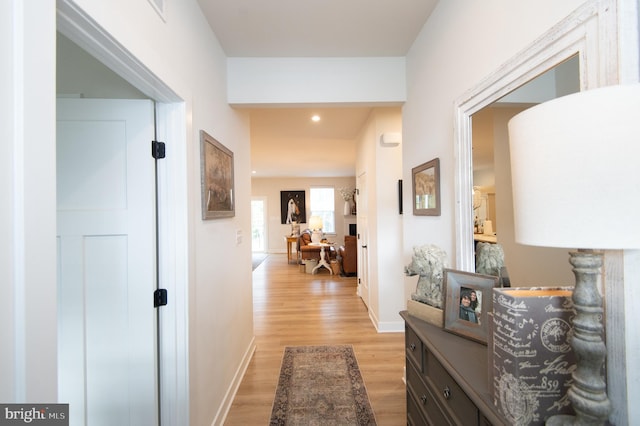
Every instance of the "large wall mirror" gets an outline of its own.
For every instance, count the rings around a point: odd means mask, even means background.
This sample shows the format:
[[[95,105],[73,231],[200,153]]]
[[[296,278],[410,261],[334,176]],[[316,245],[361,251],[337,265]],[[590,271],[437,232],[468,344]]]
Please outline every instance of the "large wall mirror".
[[[486,79],[461,97],[455,104],[456,160],[455,168],[456,212],[456,268],[466,271],[475,271],[475,247],[474,226],[477,215],[480,222],[489,219],[496,234],[494,239],[505,247],[505,261],[512,283],[519,286],[572,284],[574,280],[571,269],[567,267],[567,250],[526,247],[515,244],[513,232],[509,155],[506,123],[515,114],[538,103],[577,91],[617,83],[617,72],[611,64],[617,64],[617,54],[613,45],[604,41],[616,40],[616,0],[604,1],[594,0],[585,4]],[[600,62],[600,58],[606,58],[606,65]]]
[[[515,90],[471,115],[472,171],[474,232],[473,242],[499,242],[503,248],[510,278],[520,286],[534,286],[543,283],[554,283],[554,285],[573,285],[574,279],[571,269],[567,267],[567,257],[565,249],[522,246],[515,243],[513,220],[510,156],[507,131],[507,123],[516,114],[534,105],[562,96],[580,91],[579,57],[575,55],[556,65]]]
[[[516,97],[548,79],[552,79],[556,98],[577,83],[580,91],[618,83],[620,66],[618,58],[618,0],[592,0],[587,2],[500,68],[458,99],[454,108],[455,132],[455,176],[456,269],[475,272],[474,233],[474,221],[476,213],[492,220],[497,242],[506,245],[505,261],[513,286],[549,286],[574,283],[566,249],[554,252],[544,248],[535,248],[535,255],[523,250],[531,249],[513,243],[512,206],[506,123],[513,107],[527,107],[516,103],[521,101],[527,104],[533,99],[515,101]],[[606,309],[606,339],[608,351],[607,364],[624,365],[625,344],[623,320],[616,309]],[[624,424],[627,411],[626,396],[626,368],[607,368],[607,386],[610,400],[617,401],[610,419],[615,424]],[[494,178],[495,182],[487,181],[487,170],[483,171],[482,152],[474,158],[474,148],[483,142],[475,137],[484,131],[492,133]],[[619,306],[624,302],[624,286],[604,284],[606,305]],[[577,72],[578,80],[561,87],[557,84],[566,77],[574,80]],[[550,270],[558,271],[559,278],[545,275]],[[541,93],[549,89],[536,88]],[[474,201],[474,186],[476,186],[476,196]]]

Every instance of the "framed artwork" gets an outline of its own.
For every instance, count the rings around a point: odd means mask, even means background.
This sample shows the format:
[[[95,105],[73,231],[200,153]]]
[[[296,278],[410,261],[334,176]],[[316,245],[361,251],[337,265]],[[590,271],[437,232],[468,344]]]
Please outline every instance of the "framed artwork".
[[[413,168],[412,171],[413,197],[413,211],[414,215],[436,216],[440,216],[441,212],[440,191],[440,176],[439,157]]]
[[[398,180],[398,200],[399,206],[398,204],[399,210],[399,214],[402,215],[403,213],[403,193],[402,195],[403,187],[403,182],[402,180]]]
[[[492,311],[492,289],[498,286],[499,281],[498,277],[448,269],[444,269],[444,285],[445,289],[444,312],[444,330],[487,345],[490,326],[488,313]]]
[[[234,194],[234,156],[232,151],[231,151],[203,130],[200,131],[201,177],[201,187],[202,220],[232,217],[235,215]]]
[[[299,190],[297,191],[281,191],[281,224],[306,223],[305,196],[305,190]]]

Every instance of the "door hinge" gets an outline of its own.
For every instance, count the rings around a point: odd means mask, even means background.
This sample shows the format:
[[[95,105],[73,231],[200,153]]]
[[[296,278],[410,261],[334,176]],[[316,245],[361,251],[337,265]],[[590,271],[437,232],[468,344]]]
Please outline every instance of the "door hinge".
[[[152,157],[155,159],[161,159],[165,158],[165,143],[163,142],[156,141],[152,141]]]
[[[167,290],[165,289],[158,289],[154,291],[154,307],[164,306],[167,305]]]

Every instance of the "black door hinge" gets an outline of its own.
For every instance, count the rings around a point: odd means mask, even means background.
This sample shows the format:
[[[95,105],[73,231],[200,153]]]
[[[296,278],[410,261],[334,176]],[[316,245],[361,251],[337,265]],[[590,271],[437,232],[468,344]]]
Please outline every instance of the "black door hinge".
[[[154,307],[164,306],[167,305],[167,290],[165,289],[158,289],[154,291]]]
[[[161,159],[165,158],[165,143],[163,142],[156,141],[152,141],[152,157],[155,159]]]

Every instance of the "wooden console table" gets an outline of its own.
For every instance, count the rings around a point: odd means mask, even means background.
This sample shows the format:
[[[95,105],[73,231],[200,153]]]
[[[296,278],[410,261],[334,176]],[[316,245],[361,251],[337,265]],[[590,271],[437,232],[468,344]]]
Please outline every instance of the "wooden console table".
[[[489,391],[487,355],[488,347],[483,345],[447,332],[410,315],[405,310],[399,314],[405,319],[407,402],[407,425],[465,425],[482,426],[491,425],[498,426],[507,424],[495,407]]]
[[[290,263],[293,255],[292,254],[293,250],[292,249],[292,243],[293,245],[297,244],[298,237],[296,236],[285,236],[284,238],[286,242],[287,250],[287,257],[288,263]]]

